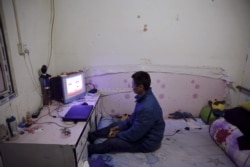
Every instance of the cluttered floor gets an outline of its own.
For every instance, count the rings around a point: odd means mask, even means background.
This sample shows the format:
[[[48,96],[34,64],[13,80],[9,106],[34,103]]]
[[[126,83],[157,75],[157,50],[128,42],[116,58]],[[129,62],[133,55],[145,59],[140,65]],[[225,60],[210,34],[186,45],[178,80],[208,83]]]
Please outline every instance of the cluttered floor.
[[[207,167],[235,167],[235,165],[226,155],[215,143],[209,135],[208,131],[209,129],[208,125],[205,125],[200,119],[196,119],[196,121],[192,119],[185,120],[183,119],[174,120],[169,118],[166,122],[165,135],[162,144],[161,148],[154,152],[150,153],[120,153],[114,154],[96,155],[92,155],[97,159],[102,159],[107,166],[120,167],[138,167],[136,166],[145,167]]]

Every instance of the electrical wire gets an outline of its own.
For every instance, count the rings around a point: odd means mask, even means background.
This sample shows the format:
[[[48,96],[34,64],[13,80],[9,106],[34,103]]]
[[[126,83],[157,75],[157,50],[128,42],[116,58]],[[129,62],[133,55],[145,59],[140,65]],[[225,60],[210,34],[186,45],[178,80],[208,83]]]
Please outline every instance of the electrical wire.
[[[167,135],[163,135],[166,136],[173,136],[181,131],[179,128],[178,130],[176,130],[173,134]]]
[[[35,89],[38,94],[38,95],[42,96],[40,92],[37,91],[38,86],[39,87],[36,81],[33,68],[29,55],[29,51],[27,50],[25,51],[24,52],[24,57],[23,55],[25,63],[29,76],[30,77],[34,87],[35,87]],[[22,40],[20,30],[18,18],[16,3],[16,0],[12,0],[14,12],[16,25],[17,29],[18,40],[19,44],[23,45],[22,44]],[[30,73],[30,68],[29,70],[28,65],[26,59],[26,55],[28,56],[28,60],[30,65],[31,71]]]
[[[34,69],[31,61],[29,53],[27,53],[28,57],[29,65],[30,63],[31,73],[32,74],[35,84],[34,86],[40,87],[38,86],[39,84],[38,85],[37,80],[34,73]]]
[[[16,5],[16,1],[14,0],[12,0],[14,12],[16,25],[17,27],[17,31],[18,39],[19,43],[22,43],[22,39],[21,38],[19,25],[17,13]]]
[[[121,94],[126,93],[131,93],[132,91],[133,90],[129,90],[127,91],[115,92],[107,94],[101,94],[100,97],[104,97],[108,96]]]
[[[23,56],[26,68],[27,68],[28,73],[33,85],[34,86],[36,91],[41,98],[42,96],[42,94],[38,91],[37,90],[38,86],[39,87],[36,82],[34,78],[36,77],[32,76],[31,72],[30,71],[29,67],[26,60],[26,56]],[[32,65],[31,68],[33,68]]]
[[[96,89],[96,88],[95,84],[91,83],[86,83],[87,88],[90,84],[92,87],[92,89]]]
[[[51,0],[51,9],[50,24],[50,42],[49,40],[50,44],[49,55],[49,59],[47,65],[48,69],[49,68],[52,56],[53,42],[53,33],[54,25],[55,11],[55,7],[54,0]]]
[[[111,115],[110,114],[106,112],[106,110],[104,106],[105,106],[103,100],[104,99],[100,96],[98,103],[98,104],[95,108],[97,113],[101,114],[101,117],[103,117],[103,114],[106,113],[107,115]]]
[[[31,79],[32,83],[35,88],[36,91],[41,98],[42,96],[42,95],[41,91],[38,91],[39,86],[40,87],[36,80],[37,80],[35,76],[34,70],[30,57],[29,51],[27,50],[25,51],[24,52],[24,59],[25,63],[29,76]],[[49,43],[50,41],[49,48],[49,58],[47,67],[49,68],[49,67],[51,60],[52,55],[53,41],[53,35],[54,19],[55,13],[54,0],[51,0],[50,6],[51,6],[50,26],[49,38],[50,37]],[[18,39],[19,43],[17,43],[22,45],[22,40],[21,36],[19,23],[18,18],[17,8],[16,4],[16,0],[12,0],[14,12],[16,25],[17,29],[17,31]],[[28,56],[28,60],[26,60],[26,56]],[[27,62],[27,61],[29,62],[29,67]]]
[[[59,107],[53,110],[52,111],[51,113],[51,111],[49,106],[47,106],[48,111],[47,114],[45,114],[41,116],[34,121],[33,120],[33,124],[41,124],[52,123],[60,127],[67,128],[72,128],[76,126],[76,124],[75,123],[65,124],[68,126],[64,126],[52,121],[39,122],[37,121],[44,117],[49,115],[54,118],[62,118],[60,117],[55,117],[52,115],[51,114],[52,112],[58,109]],[[69,126],[72,125],[74,126]]]
[[[72,128],[76,126],[76,124],[73,125],[75,126],[71,126],[67,127],[69,126],[64,126],[52,121],[47,121],[49,122],[43,122],[37,123],[37,122],[33,124],[49,124],[47,123],[52,124],[54,124],[60,127],[65,128]]]
[[[130,93],[133,91],[125,91],[123,92],[117,92],[104,95],[105,94],[101,94],[100,97],[98,104],[96,108],[97,108],[97,112],[101,114],[101,116],[106,115],[112,115],[112,113],[108,113],[106,109],[105,108],[104,102],[104,98],[109,96],[116,95],[124,93]]]

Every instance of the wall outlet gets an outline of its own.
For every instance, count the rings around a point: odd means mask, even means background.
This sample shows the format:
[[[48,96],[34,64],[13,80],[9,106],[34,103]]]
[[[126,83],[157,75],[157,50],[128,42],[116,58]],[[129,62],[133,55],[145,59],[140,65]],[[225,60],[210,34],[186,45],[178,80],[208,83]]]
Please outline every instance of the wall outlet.
[[[18,51],[20,56],[25,56],[25,54],[29,54],[29,51],[26,44],[19,43],[17,44],[18,46]]]

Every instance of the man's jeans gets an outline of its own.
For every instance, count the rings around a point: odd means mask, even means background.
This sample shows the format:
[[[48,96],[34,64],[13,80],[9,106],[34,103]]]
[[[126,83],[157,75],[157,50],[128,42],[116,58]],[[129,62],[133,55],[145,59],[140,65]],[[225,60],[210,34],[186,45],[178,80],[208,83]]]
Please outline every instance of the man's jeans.
[[[115,137],[113,138],[109,138],[107,137],[110,130],[110,129],[118,124],[114,123],[109,126],[105,128],[101,129],[91,133],[89,133],[88,140],[91,143],[97,139],[100,138],[107,138],[104,142],[97,144],[89,144],[88,147],[88,155],[90,156],[93,154],[116,153],[114,152],[128,152],[132,153],[139,152],[147,152],[140,142],[128,142],[121,139]]]

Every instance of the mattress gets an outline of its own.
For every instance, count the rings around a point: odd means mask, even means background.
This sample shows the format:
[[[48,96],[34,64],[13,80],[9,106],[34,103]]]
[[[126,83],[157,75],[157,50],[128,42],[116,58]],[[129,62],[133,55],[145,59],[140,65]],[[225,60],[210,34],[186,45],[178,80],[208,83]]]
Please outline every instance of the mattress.
[[[216,166],[235,167],[235,165],[230,159],[214,142],[211,138],[208,132],[208,125],[205,125],[201,119],[197,118],[197,121],[188,118],[186,122],[184,119],[175,120],[171,119],[165,120],[165,124],[166,126],[164,136],[161,147],[157,151],[149,153],[114,153],[98,155],[99,154],[94,154],[89,160],[91,163],[91,167],[97,166],[101,167],[93,164],[102,159],[104,161],[105,167],[109,166],[116,167],[134,167],[138,166],[143,167],[164,167],[169,166],[192,167],[196,166],[209,167]],[[107,126],[114,121],[112,117],[101,118],[98,128],[106,127]],[[95,142],[102,142],[106,139],[101,139]]]

